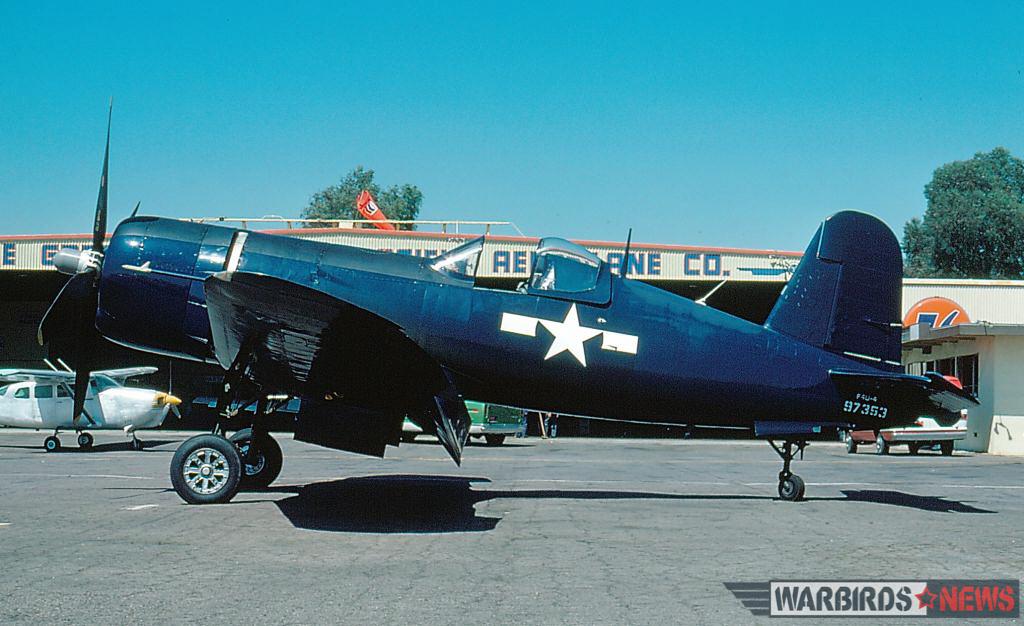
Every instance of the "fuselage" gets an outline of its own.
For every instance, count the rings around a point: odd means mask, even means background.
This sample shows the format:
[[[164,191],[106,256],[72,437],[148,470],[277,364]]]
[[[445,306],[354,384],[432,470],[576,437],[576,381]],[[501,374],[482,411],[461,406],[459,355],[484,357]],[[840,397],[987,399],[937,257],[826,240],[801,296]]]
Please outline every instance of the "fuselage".
[[[817,348],[771,330],[645,284],[610,275],[607,298],[486,289],[453,279],[431,268],[429,260],[338,245],[159,218],[137,218],[121,223],[109,244],[103,266],[97,327],[109,339],[134,348],[180,358],[219,363],[211,338],[201,277],[227,270],[269,275],[323,292],[392,322],[456,377],[457,388],[468,398],[520,407],[623,420],[748,425],[755,420],[839,420],[840,399],[828,370],[878,372],[871,365]]]

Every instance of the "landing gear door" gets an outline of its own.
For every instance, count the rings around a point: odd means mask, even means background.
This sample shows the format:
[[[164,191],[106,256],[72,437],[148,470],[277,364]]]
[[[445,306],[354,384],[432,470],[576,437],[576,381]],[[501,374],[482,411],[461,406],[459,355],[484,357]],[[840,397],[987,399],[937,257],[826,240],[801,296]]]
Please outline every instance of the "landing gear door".
[[[593,253],[579,245],[560,238],[543,238],[537,248],[536,258],[527,287],[527,292],[533,295],[555,298],[571,301],[602,305],[609,303],[611,299],[611,271],[607,264]]]

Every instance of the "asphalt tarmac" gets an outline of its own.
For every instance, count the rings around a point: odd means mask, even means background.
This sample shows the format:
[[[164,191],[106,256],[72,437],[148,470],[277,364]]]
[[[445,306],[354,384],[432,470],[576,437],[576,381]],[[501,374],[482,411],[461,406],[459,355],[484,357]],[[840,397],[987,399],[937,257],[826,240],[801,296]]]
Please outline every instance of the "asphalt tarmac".
[[[757,621],[723,583],[816,578],[1024,578],[1024,459],[960,453],[949,459],[935,453],[849,456],[839,444],[812,444],[793,469],[807,481],[807,502],[791,503],[776,499],[778,459],[765,443],[646,440],[517,439],[501,447],[470,446],[459,469],[434,441],[404,445],[380,461],[302,444],[278,434],[286,458],[282,475],[268,492],[241,493],[230,505],[185,506],[170,488],[168,465],[176,445],[190,433],[147,432],[148,450],[129,452],[120,433],[96,433],[96,450],[80,453],[66,434],[64,452],[46,454],[41,447],[44,432],[0,430],[0,623],[559,623],[582,624],[743,623]]]

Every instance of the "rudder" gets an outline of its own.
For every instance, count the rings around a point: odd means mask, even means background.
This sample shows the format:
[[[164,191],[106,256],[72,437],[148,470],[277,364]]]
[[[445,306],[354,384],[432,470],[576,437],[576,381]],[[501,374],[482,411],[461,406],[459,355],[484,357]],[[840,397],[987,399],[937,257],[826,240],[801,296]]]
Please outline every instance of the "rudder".
[[[792,277],[780,296],[766,322],[765,327],[827,350],[868,362],[889,371],[900,369],[901,347],[900,309],[903,265],[899,244],[893,232],[879,219],[860,212],[842,211],[826,219],[817,230]]]

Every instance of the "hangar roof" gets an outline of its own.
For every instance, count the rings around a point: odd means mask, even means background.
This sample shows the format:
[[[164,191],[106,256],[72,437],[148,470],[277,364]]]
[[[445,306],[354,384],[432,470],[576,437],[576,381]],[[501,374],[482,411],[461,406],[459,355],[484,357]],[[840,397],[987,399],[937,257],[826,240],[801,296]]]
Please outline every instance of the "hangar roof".
[[[926,323],[916,324],[905,329],[902,336],[902,345],[903,349],[919,348],[963,340],[969,340],[982,336],[1024,336],[1024,324],[995,324],[984,322],[977,323],[966,323],[953,326],[938,328],[933,327]]]

